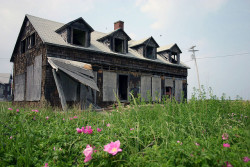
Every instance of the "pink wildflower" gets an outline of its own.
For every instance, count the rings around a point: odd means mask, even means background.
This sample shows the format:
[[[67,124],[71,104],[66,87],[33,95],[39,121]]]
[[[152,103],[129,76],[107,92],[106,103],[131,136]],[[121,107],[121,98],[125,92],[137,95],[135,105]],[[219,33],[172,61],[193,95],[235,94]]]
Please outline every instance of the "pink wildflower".
[[[250,158],[246,157],[245,158],[244,156],[243,161],[246,162],[250,161]]]
[[[199,143],[195,143],[196,146],[200,146],[200,144]]]
[[[13,137],[11,135],[9,139],[12,139]]]
[[[66,118],[63,118],[63,122],[65,119]]]
[[[53,148],[54,152],[56,149],[54,146]]]
[[[85,150],[83,152],[85,156],[85,160],[84,161],[85,163],[91,160],[92,158],[93,148],[89,145],[87,145]]]
[[[16,112],[19,112],[19,109],[16,109]]]
[[[131,128],[130,131],[134,130],[134,128]]]
[[[72,118],[76,119],[79,117],[75,116]]]
[[[71,120],[73,120],[73,118],[68,118]]]
[[[230,147],[230,144],[226,143],[225,144],[224,142],[223,147]]]
[[[14,110],[12,108],[8,108],[8,110]]]
[[[227,160],[226,165],[226,167],[233,167]]]
[[[108,152],[109,154],[116,155],[117,153],[122,151],[122,149],[120,149],[120,141],[118,140],[114,142],[112,142],[104,146],[104,151]]]
[[[48,121],[49,117],[48,116],[44,118],[46,118]]]
[[[222,136],[222,140],[227,140],[229,136],[227,133],[223,133]]]
[[[85,129],[84,133],[87,134],[85,133],[92,134],[93,133],[93,129],[91,129],[91,126],[86,126]]]
[[[176,142],[179,143],[180,145],[184,144],[182,142],[178,141]]]
[[[82,133],[83,132],[82,129],[76,128],[77,132],[78,133]]]
[[[43,167],[49,167],[47,162],[46,164],[45,162],[45,166]]]
[[[98,129],[97,127],[97,131],[100,132],[103,130],[99,128]]]
[[[32,110],[32,111],[36,112],[40,112],[37,110]]]
[[[108,127],[112,126],[108,123],[107,126]]]

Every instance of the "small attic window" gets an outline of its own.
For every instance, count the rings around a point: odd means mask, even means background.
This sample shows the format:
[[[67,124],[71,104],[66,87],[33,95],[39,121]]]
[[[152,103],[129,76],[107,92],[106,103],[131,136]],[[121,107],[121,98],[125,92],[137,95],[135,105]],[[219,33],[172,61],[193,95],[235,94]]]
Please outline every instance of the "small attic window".
[[[120,53],[124,53],[124,40],[116,38],[115,37],[114,44],[114,51]]]
[[[73,29],[73,44],[83,46],[85,47],[86,45],[86,32],[81,30],[75,29]]]
[[[146,56],[144,57],[151,59],[155,59],[154,52],[154,48],[149,46],[147,46],[146,49]]]
[[[26,49],[26,40],[22,40],[24,41],[21,41],[21,53],[25,53]]]
[[[35,33],[33,33],[30,37],[30,44],[32,48],[35,44]]]

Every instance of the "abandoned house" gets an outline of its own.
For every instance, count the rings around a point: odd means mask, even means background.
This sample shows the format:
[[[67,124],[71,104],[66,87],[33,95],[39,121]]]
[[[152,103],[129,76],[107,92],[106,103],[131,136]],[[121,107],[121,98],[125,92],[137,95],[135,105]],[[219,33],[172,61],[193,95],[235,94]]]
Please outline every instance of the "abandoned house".
[[[94,108],[105,107],[114,103],[118,99],[123,102],[128,102],[131,91],[136,97],[140,94],[141,98],[147,100],[150,96],[153,101],[159,100],[165,95],[180,101],[182,97],[187,98],[187,74],[188,67],[181,62],[181,51],[177,44],[160,47],[152,36],[138,41],[131,39],[124,29],[124,22],[118,21],[114,23],[114,31],[108,33],[104,33],[96,31],[81,17],[66,24],[61,23],[29,15],[26,15],[16,42],[12,56],[10,61],[14,63],[13,70],[13,104],[27,104],[40,105],[45,103],[49,103],[53,106],[61,106],[64,110],[68,106],[74,104],[80,104],[83,109],[91,104]]]
[[[11,99],[11,87],[12,75],[8,73],[0,73],[0,101],[10,101]]]

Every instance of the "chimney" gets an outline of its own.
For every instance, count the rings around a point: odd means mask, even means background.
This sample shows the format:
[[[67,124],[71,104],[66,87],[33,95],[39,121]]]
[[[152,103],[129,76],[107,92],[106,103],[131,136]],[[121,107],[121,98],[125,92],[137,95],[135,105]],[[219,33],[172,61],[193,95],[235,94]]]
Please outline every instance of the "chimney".
[[[115,22],[114,25],[114,30],[121,29],[119,28],[124,29],[124,22],[119,20],[120,21]]]

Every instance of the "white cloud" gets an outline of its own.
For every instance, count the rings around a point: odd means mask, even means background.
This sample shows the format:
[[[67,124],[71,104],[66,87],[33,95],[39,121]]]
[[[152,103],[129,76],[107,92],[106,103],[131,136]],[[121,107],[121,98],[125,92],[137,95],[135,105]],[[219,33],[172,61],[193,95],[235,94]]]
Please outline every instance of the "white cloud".
[[[151,24],[151,28],[157,30],[172,26],[177,22],[184,19],[184,20],[188,20],[192,17],[196,17],[203,16],[211,12],[212,12],[216,11],[221,8],[221,6],[227,2],[227,0],[201,0],[203,1],[192,0],[186,1],[188,0],[177,0],[179,1],[173,0],[137,0],[135,4],[139,8],[141,12],[145,13],[149,18],[153,18],[154,22]]]

